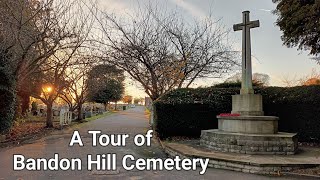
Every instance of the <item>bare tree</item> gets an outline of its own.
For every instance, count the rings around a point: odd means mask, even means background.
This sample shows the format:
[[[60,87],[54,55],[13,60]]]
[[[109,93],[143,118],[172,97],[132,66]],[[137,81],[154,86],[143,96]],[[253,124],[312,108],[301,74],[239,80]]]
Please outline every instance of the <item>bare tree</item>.
[[[133,99],[133,97],[129,95],[125,95],[122,100],[124,103],[131,104]]]
[[[32,96],[36,98],[41,100],[47,107],[46,123],[47,127],[53,127],[53,120],[52,122],[53,114],[53,103],[57,98],[63,91],[65,89],[69,86],[69,82],[65,80],[65,71],[68,64],[69,63],[65,62],[58,65],[54,65],[54,68],[51,69],[43,72],[39,82],[37,82],[36,86],[37,90],[33,90],[32,92]],[[54,59],[51,60],[54,61]]]
[[[24,95],[27,100],[31,92],[25,92],[25,88],[26,82],[30,80],[33,73],[39,73],[39,71],[47,71],[55,68],[50,61],[54,58],[50,57],[57,55],[59,52],[77,48],[79,44],[79,30],[83,31],[87,29],[87,25],[92,25],[90,19],[89,10],[85,11],[88,7],[79,0],[19,0],[15,1],[7,0],[0,0],[0,48],[2,49],[10,55],[10,61],[8,63],[16,82],[16,90],[19,95]],[[46,65],[50,65],[47,67],[43,67]]]
[[[293,87],[298,85],[299,83],[299,81],[296,76],[290,78],[287,74],[285,77],[284,75],[281,79],[281,82],[283,86],[288,87]]]
[[[286,87],[303,86],[316,85],[320,85],[320,73],[313,69],[311,73],[308,75],[303,76],[299,78],[296,75],[290,78],[289,76],[284,76],[282,79],[282,84]]]
[[[66,72],[66,80],[70,83],[69,86],[58,96],[61,98],[68,104],[70,112],[71,111],[77,110],[78,114],[78,120],[82,120],[83,119],[82,112],[82,107],[84,103],[88,100],[88,75],[90,70],[91,70],[89,62],[90,62],[90,58],[88,57],[81,56],[79,57],[74,57],[77,59],[77,63],[69,67]],[[95,63],[90,63],[93,64]]]
[[[254,84],[264,86],[268,86],[270,83],[270,76],[266,74],[262,73],[253,73],[252,80]],[[240,83],[242,79],[242,74],[240,73],[238,73],[234,75],[228,78],[227,78],[225,82],[237,82],[235,83],[239,82]]]
[[[199,22],[195,22],[193,26],[188,25],[187,23],[175,17],[178,16],[173,16],[172,20],[165,24],[166,32],[177,52],[177,56],[179,60],[179,64],[182,64],[182,75],[178,87],[182,87],[185,82],[185,87],[189,87],[197,78],[201,78],[214,77],[219,78],[222,74],[227,72],[232,69],[237,62],[234,55],[237,53],[232,51],[232,47],[226,44],[229,31],[225,30],[223,26],[220,24],[220,20],[213,21],[211,17]],[[157,17],[157,13],[153,16]]]
[[[85,95],[86,85],[81,86],[82,90],[80,88],[81,94],[78,93],[80,87],[78,86],[81,80],[86,81],[85,76],[82,75],[82,72],[75,72],[73,68],[88,63],[88,62],[79,61],[77,57],[79,49],[81,49],[81,45],[86,41],[87,33],[83,34],[82,30],[78,33],[79,40],[73,48],[67,49],[63,51],[58,51],[57,53],[50,57],[46,64],[43,66],[50,69],[43,71],[44,73],[40,83],[41,85],[41,94],[37,93],[32,96],[39,99],[47,105],[47,127],[53,127],[52,120],[52,113],[53,103],[60,95],[60,97],[67,92],[68,90],[71,96],[76,96],[80,95],[80,97],[76,97],[77,103],[78,103],[77,107],[82,108],[82,105],[86,99]]]
[[[234,56],[235,52],[226,44],[226,40],[228,32],[216,22],[209,19],[191,24],[188,23],[175,13],[161,13],[156,8],[149,6],[146,11],[140,11],[135,15],[130,16],[128,21],[124,21],[120,18],[104,13],[98,18],[101,26],[105,41],[101,42],[106,48],[102,54],[107,54],[109,58],[105,58],[108,62],[116,65],[126,71],[130,76],[141,84],[147,94],[154,100],[163,94],[175,88],[188,87],[198,78],[207,77],[219,77],[230,70],[237,64]]]
[[[60,14],[60,9],[56,10],[59,12],[54,12],[57,16],[56,31],[63,33],[70,34],[70,36],[61,40],[59,43],[60,48],[54,50],[54,52],[41,64],[40,69],[43,73],[40,88],[41,94],[37,93],[33,95],[35,97],[43,101],[47,106],[47,127],[53,127],[52,119],[53,103],[64,91],[71,87],[75,84],[67,76],[70,66],[73,66],[81,64],[89,63],[90,62],[79,61],[78,56],[82,57],[82,54],[86,52],[88,36],[91,30],[93,19],[87,14],[84,13],[82,4],[73,4],[75,3],[80,3],[74,0],[73,3],[65,9],[63,9],[64,14]],[[46,45],[51,43],[45,42],[45,45],[40,48],[42,49],[46,49]],[[55,11],[56,9],[52,10]]]
[[[320,85],[320,73],[318,72],[317,72],[314,68],[310,74],[306,76],[301,78],[299,81],[299,85],[305,86],[316,85]]]
[[[74,44],[75,34],[73,26],[79,25],[72,24],[74,19],[69,17],[72,7],[74,6],[75,0],[67,0],[53,1],[55,0],[38,1],[18,0],[16,1],[2,0],[1,17],[1,44],[12,56],[10,63],[14,71],[18,84],[26,78],[32,73],[53,54],[59,50],[68,48]]]

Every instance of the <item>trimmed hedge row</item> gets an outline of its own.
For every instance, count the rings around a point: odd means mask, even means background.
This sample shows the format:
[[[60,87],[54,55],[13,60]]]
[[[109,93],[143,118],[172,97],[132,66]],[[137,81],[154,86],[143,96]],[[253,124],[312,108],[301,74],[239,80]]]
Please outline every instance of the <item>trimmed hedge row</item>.
[[[176,136],[185,136],[200,137],[201,130],[217,128],[217,120],[216,116],[222,113],[230,113],[232,108],[231,101],[231,95],[238,94],[240,89],[239,87],[232,85],[231,88],[220,88],[226,86],[192,89],[180,89],[172,91],[158,99],[154,104],[154,118],[155,122],[154,127],[161,139]],[[255,87],[255,92],[263,96],[263,103],[265,115],[276,116],[280,117],[279,124],[279,131],[288,132],[298,132],[299,140],[307,142],[320,141],[320,86],[302,86],[300,87],[285,88],[281,87]]]

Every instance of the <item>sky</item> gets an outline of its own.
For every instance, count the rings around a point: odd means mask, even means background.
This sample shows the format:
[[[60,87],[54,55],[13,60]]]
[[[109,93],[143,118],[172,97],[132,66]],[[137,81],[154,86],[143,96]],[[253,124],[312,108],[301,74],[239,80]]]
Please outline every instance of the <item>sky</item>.
[[[270,12],[275,9],[276,5],[270,0],[240,0],[159,0],[156,2],[169,9],[173,9],[177,8],[182,15],[191,19],[200,19],[205,17],[211,13],[214,18],[221,19],[222,24],[228,29],[232,29],[233,24],[241,23],[242,19],[242,12],[246,10],[250,10],[250,20],[260,20],[260,27],[251,30],[252,57],[253,72],[268,74],[271,78],[270,85],[275,86],[283,86],[283,79],[294,79],[304,77],[311,74],[312,70],[316,70],[320,67],[310,57],[307,52],[299,51],[295,48],[288,48],[282,45],[281,36],[282,33],[279,28],[275,23],[277,18],[278,17]],[[102,6],[106,11],[116,13],[133,13],[137,7],[150,3],[148,0],[99,0]],[[232,31],[230,35],[236,49],[241,50],[242,33]],[[127,88],[126,93],[135,96],[139,95],[144,96],[143,91],[129,83],[127,83],[126,88]],[[227,76],[221,79],[208,80],[199,80],[196,85],[209,86],[214,82],[222,82]]]

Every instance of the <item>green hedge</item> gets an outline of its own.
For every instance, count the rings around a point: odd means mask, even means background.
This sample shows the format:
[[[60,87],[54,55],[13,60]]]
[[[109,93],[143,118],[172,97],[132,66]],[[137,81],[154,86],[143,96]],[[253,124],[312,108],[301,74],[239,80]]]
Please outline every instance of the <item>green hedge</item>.
[[[13,120],[15,112],[16,93],[15,92],[15,82],[14,77],[11,72],[8,66],[8,60],[6,56],[3,55],[5,54],[0,52],[0,134],[4,134],[5,133],[9,130],[13,123]]]
[[[217,120],[216,116],[222,113],[231,113],[231,95],[238,94],[240,89],[238,86],[225,86],[220,86],[221,87],[232,87],[230,88],[220,88],[216,87],[192,89],[183,89],[175,90],[159,98],[154,104],[154,109],[155,129],[161,138],[165,138],[175,136],[188,136],[199,137],[201,130],[208,129],[217,128]],[[320,141],[320,86],[302,86],[300,87],[285,88],[277,87],[255,88],[256,93],[263,94],[263,103],[265,115],[276,116],[280,117],[279,126],[279,131],[290,132],[298,132],[300,141]]]
[[[231,95],[237,94],[238,90],[236,89],[208,88],[200,88],[198,89],[181,89],[173,91],[163,96],[157,100],[154,104],[154,116],[155,129],[160,137],[161,138],[165,138],[173,136],[199,136],[202,129],[208,129],[217,128],[217,121],[215,116],[221,113],[231,111]]]

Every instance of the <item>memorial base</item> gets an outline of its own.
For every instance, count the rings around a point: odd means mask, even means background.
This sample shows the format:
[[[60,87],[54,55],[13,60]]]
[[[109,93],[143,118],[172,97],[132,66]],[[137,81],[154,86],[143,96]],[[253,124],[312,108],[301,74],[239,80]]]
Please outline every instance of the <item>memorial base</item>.
[[[278,122],[279,118],[274,116],[244,116],[226,117],[218,116],[218,126],[219,130],[227,132],[247,133],[250,134],[274,134],[278,132]]]
[[[241,94],[239,95],[233,95],[232,98],[232,111],[231,113],[235,114],[239,114],[247,116],[263,116],[264,114],[263,109],[262,96],[259,94]]]
[[[293,133],[285,133],[281,132],[274,134],[250,134],[240,133],[224,132],[217,129],[212,130],[203,130],[201,133],[200,145],[216,151],[223,152],[228,152],[246,154],[271,154],[288,155],[292,155],[296,153],[298,147],[298,143],[297,134]]]

